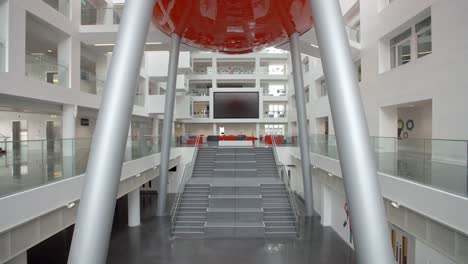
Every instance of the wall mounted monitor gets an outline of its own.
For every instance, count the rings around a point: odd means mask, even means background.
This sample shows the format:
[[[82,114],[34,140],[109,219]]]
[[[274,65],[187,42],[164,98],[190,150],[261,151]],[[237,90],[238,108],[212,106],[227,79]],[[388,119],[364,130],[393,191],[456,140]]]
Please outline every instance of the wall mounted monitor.
[[[214,101],[214,119],[254,119],[259,118],[259,92],[213,92]]]

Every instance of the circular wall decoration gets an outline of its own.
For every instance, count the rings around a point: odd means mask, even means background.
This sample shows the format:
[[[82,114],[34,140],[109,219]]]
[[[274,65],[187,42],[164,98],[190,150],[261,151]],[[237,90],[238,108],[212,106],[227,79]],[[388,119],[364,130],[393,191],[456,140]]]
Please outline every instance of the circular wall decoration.
[[[399,119],[398,122],[398,128],[400,129],[404,129],[404,127],[405,125],[403,120],[401,119]]]
[[[407,139],[409,135],[408,136],[408,132],[404,132],[403,134],[403,138]]]
[[[406,122],[406,127],[409,131],[413,130],[413,129],[415,125],[413,120],[411,119]]]

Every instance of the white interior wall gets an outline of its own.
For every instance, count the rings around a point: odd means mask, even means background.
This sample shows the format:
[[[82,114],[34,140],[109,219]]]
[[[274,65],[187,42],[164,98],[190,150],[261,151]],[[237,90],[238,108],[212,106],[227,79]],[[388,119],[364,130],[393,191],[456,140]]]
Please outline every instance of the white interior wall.
[[[0,134],[10,137],[9,140],[11,140],[12,134],[12,121],[18,121],[27,120],[28,140],[44,140],[46,137],[46,121],[54,121],[56,128],[56,138],[61,138],[61,134],[60,130],[61,124],[61,117],[56,115],[42,114],[27,113],[15,112],[0,112]]]
[[[386,105],[396,105],[411,102],[432,99],[433,107],[432,119],[433,121],[432,138],[465,139],[468,132],[468,123],[459,121],[460,113],[468,112],[468,106],[465,101],[468,96],[468,78],[466,74],[466,69],[468,38],[464,25],[468,24],[468,18],[465,13],[468,8],[468,2],[464,0],[453,0],[449,1],[433,0],[395,1],[379,12],[378,1],[372,0],[362,0],[360,7],[361,11],[362,49],[362,65],[363,73],[362,90],[371,135],[380,135],[379,126],[379,108]],[[432,18],[432,28],[433,54],[424,57],[389,71],[380,73],[379,69],[388,57],[387,49],[380,41],[396,29],[428,8],[431,8]],[[446,129],[454,126],[452,125],[457,124],[457,129]]]
[[[402,133],[408,133],[408,138],[427,139],[432,139],[432,124],[433,126],[432,118],[432,103],[424,103],[424,104],[411,107],[398,107],[398,119],[400,119],[404,122],[405,126]],[[408,120],[414,120],[414,128],[410,131],[406,126]],[[392,124],[398,123],[394,120],[387,120],[384,122],[392,122]]]

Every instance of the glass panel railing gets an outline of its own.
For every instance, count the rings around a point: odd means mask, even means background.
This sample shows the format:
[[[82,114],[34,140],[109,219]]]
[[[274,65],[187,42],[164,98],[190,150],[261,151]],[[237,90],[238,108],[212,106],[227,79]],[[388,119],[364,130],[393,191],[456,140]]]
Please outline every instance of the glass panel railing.
[[[81,75],[80,88],[81,91],[84,92],[97,95],[102,95],[104,89],[105,83],[105,81],[103,80],[98,79],[96,75],[94,73],[87,71],[82,70],[80,74]]]
[[[195,139],[194,150],[191,161],[185,166],[184,173],[180,182],[178,190],[176,194],[176,197],[173,203],[173,206],[170,213],[171,218],[170,225],[170,236],[173,237],[175,229],[177,212],[182,201],[182,197],[183,195],[186,183],[191,179],[193,170],[197,157],[199,144],[201,141],[200,137],[196,137]]]
[[[0,72],[5,72],[6,70],[6,51],[4,42],[0,40]]]
[[[123,12],[123,6],[119,5],[118,6],[98,8],[81,8],[81,19],[82,17],[81,25],[116,25],[120,24],[120,20]]]
[[[287,112],[285,111],[266,111],[263,116],[265,118],[286,118],[287,116]]]
[[[70,17],[70,0],[43,0],[43,2],[44,2],[62,14],[67,17]]]
[[[349,40],[359,43],[360,43],[360,29],[359,27],[355,27],[348,25],[346,25],[346,30]]]
[[[285,186],[287,195],[294,214],[294,224],[297,238],[300,236],[300,212],[296,203],[296,199],[295,194],[292,189],[288,170],[285,164],[281,162],[278,153],[277,149],[278,145],[276,143],[276,138],[272,137],[272,144],[275,161],[278,170],[278,174]]]
[[[9,141],[0,141],[0,197],[12,194],[21,191],[37,187],[85,173],[92,141],[91,139],[60,139],[56,140]],[[161,152],[158,138],[148,137],[138,139],[128,139],[125,154],[125,161],[130,161]]]
[[[386,137],[372,137],[371,142],[375,157],[376,164],[378,172],[402,178],[429,186],[455,194],[468,197],[468,145],[467,141],[429,139],[406,139]],[[311,152],[317,154],[339,160],[335,136],[329,135],[313,135],[310,140]]]
[[[44,55],[26,54],[26,76],[30,78],[64,87],[69,87],[68,79],[69,73],[68,68],[62,65],[56,63],[54,58]]]

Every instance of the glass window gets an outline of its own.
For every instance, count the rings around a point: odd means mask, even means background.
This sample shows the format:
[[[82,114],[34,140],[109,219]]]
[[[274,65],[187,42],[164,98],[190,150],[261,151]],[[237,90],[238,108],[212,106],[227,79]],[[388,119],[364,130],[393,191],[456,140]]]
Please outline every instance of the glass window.
[[[323,78],[323,80],[321,80],[320,85],[320,95],[319,93],[320,97],[322,97],[327,96],[328,94],[326,82]]]
[[[415,30],[416,29],[417,38],[418,58],[419,58],[423,57],[432,53],[432,40],[431,21],[431,17],[429,17],[416,24]]]
[[[411,29],[408,29],[390,40],[390,47],[391,65],[391,69],[401,65],[408,63],[411,59]]]

